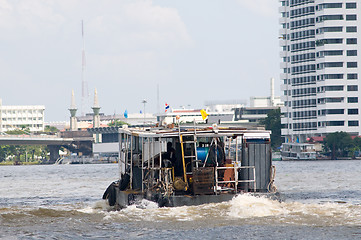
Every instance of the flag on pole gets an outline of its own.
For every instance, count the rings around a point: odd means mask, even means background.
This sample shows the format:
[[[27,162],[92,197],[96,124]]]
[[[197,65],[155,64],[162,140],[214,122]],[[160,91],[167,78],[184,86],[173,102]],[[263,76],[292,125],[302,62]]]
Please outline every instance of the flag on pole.
[[[129,111],[125,110],[124,115],[125,118],[128,118],[128,112]]]
[[[167,112],[169,108],[169,104],[165,103],[165,112]]]
[[[209,114],[206,113],[206,110],[202,109],[200,110],[202,117],[202,119],[205,120],[208,116]]]

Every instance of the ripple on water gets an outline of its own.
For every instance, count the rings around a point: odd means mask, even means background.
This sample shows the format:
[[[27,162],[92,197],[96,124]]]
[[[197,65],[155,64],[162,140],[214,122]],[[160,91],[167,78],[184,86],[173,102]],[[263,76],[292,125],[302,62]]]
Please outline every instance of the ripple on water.
[[[262,225],[275,224],[305,225],[310,226],[344,226],[342,225],[356,226],[361,224],[361,206],[344,203],[317,203],[281,202],[263,197],[257,197],[245,194],[237,196],[230,201],[221,203],[214,203],[197,206],[187,206],[168,208],[158,208],[155,203],[144,200],[136,205],[132,205],[119,211],[111,211],[106,207],[107,203],[104,201],[97,203],[92,210],[98,213],[102,211],[104,215],[104,220],[110,221],[127,222],[156,222],[160,223],[171,222],[196,222],[200,225],[217,225],[221,222],[226,223],[238,222],[236,224],[260,224]]]

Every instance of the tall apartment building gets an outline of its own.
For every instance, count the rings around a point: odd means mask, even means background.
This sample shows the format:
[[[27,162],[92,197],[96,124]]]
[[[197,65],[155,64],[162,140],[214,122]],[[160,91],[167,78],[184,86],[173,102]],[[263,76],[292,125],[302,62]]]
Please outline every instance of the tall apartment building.
[[[281,5],[279,9],[281,16],[280,21],[281,27],[280,32],[281,60],[281,88],[283,96],[284,106],[280,109],[284,115],[281,120],[283,125],[282,134],[288,142],[297,139],[301,142],[312,136],[321,136],[338,131],[344,131],[354,135],[361,135],[361,114],[360,110],[361,98],[360,73],[361,63],[360,35],[361,29],[361,0],[280,0]]]

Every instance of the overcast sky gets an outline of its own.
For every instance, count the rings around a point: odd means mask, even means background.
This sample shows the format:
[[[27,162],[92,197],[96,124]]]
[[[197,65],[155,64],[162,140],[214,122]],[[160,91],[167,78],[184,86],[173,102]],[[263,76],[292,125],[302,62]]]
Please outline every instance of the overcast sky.
[[[91,106],[93,102],[94,89],[97,89],[101,111],[106,114],[123,113],[127,109],[128,113],[139,112],[143,107],[142,100],[147,99],[146,112],[157,112],[157,85],[159,85],[159,96],[160,110],[164,111],[165,101],[173,108],[183,105],[194,108],[204,106],[205,101],[243,99],[248,101],[251,96],[269,96],[270,88],[270,78],[275,76],[276,94],[280,94],[279,85],[279,55],[278,36],[279,26],[278,1],[268,0],[83,0],[0,0],[0,97],[5,105],[45,105],[45,121],[64,121],[69,119],[69,108],[71,101],[71,90],[74,89],[79,116],[81,112],[82,38],[80,21],[84,20],[86,63],[85,77],[88,85]],[[92,111],[89,105],[86,112]]]

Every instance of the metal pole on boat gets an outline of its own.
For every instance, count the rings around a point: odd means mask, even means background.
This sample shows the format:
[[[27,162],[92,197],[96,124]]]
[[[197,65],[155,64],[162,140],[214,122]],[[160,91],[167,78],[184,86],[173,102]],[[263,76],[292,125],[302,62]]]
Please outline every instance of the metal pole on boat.
[[[142,136],[141,140],[142,138],[142,164],[141,168],[142,172],[142,192],[144,192],[144,155],[145,151],[144,150],[145,146],[144,142],[144,138]]]
[[[122,143],[122,134],[120,133],[118,133],[119,143],[118,161],[119,174],[119,178],[121,178],[122,172],[121,159]]]

